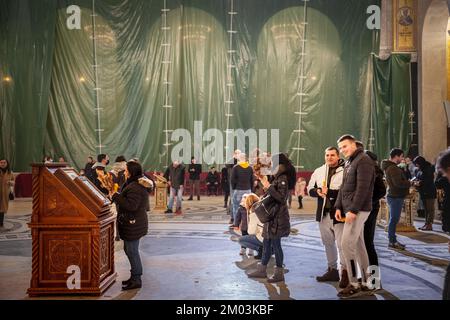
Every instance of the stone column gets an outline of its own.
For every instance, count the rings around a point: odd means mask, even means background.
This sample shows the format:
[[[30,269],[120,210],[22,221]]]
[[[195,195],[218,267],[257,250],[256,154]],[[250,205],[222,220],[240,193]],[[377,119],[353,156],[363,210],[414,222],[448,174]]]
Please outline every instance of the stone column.
[[[387,59],[391,55],[393,48],[392,22],[392,0],[382,0],[381,9],[381,19],[380,42],[380,58]]]

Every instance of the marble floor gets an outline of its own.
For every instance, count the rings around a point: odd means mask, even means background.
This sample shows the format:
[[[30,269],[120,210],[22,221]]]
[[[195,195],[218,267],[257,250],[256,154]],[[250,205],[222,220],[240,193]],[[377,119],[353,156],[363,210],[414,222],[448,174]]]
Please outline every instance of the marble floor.
[[[149,215],[149,234],[141,240],[141,256],[144,267],[143,288],[125,292],[121,291],[120,281],[129,278],[129,265],[122,248],[122,242],[116,242],[115,253],[115,265],[119,279],[100,297],[78,297],[65,296],[32,298],[37,299],[172,299],[188,300],[193,299],[225,300],[276,299],[335,300],[337,291],[336,283],[318,283],[314,277],[326,270],[326,260],[317,225],[313,215],[315,203],[312,199],[305,199],[305,210],[291,209],[291,221],[294,233],[283,241],[287,272],[285,283],[271,284],[264,280],[255,280],[247,278],[245,271],[255,267],[256,262],[253,257],[241,256],[234,236],[228,230],[228,217],[219,197],[204,198],[200,201],[185,201],[183,217],[153,213]],[[445,269],[449,262],[448,236],[440,232],[403,234],[398,239],[407,245],[407,252],[398,252],[387,249],[387,236],[383,229],[377,228],[375,241],[381,265],[382,289],[372,296],[360,299],[397,300],[428,300],[441,299]],[[31,238],[27,224],[31,215],[31,201],[27,199],[12,202],[5,224],[9,231],[0,233],[0,299],[31,299],[26,295],[31,273]],[[269,274],[273,270],[274,260],[269,263]],[[422,221],[416,221],[418,227]]]

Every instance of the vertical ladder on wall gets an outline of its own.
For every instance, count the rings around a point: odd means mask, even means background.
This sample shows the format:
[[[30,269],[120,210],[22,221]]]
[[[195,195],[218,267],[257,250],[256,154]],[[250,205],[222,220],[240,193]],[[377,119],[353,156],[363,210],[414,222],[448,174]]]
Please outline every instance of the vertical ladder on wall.
[[[234,8],[234,0],[229,0],[229,9],[228,13],[229,19],[229,30],[227,30],[228,35],[229,39],[229,44],[227,54],[227,69],[226,92],[225,102],[226,110],[225,116],[226,120],[226,131],[225,129],[226,137],[233,131],[230,128],[230,121],[233,116],[232,109],[232,105],[235,103],[232,98],[233,88],[234,85],[232,79],[233,74],[232,69],[236,68],[234,59],[236,52],[233,48],[233,36],[238,31],[233,29],[233,18],[237,13]],[[225,153],[226,155],[233,150],[228,150],[229,146],[228,145],[229,139],[227,138],[225,147]]]
[[[100,99],[99,92],[101,89],[99,82],[98,71],[97,51],[96,30],[96,21],[95,4],[95,0],[92,0],[92,15],[91,13],[92,21],[92,29],[93,51],[93,65],[92,65],[94,72],[94,87],[95,105],[94,110],[96,114],[97,121],[96,122],[96,127],[95,131],[97,134],[98,145],[96,147],[98,151],[98,155],[102,153],[102,150],[105,145],[102,145],[102,132],[105,130],[101,128],[101,111],[104,109],[100,107]]]
[[[164,114],[164,128],[163,133],[165,136],[165,142],[163,145],[165,148],[165,154],[166,158],[163,166],[166,169],[169,164],[169,149],[171,144],[169,141],[169,136],[173,130],[169,130],[169,112],[172,107],[170,103],[170,97],[169,95],[171,82],[169,80],[171,60],[170,52],[171,46],[168,34],[171,29],[167,21],[167,14],[171,11],[167,7],[167,0],[164,0],[163,8],[161,9],[162,23],[161,28],[163,35],[163,43],[160,45],[163,49],[163,54],[161,63],[162,65],[162,72],[164,79],[163,83],[164,87],[164,102],[162,106]]]
[[[304,2],[303,9],[303,20],[301,23],[302,30],[301,45],[300,62],[300,66],[298,74],[298,84],[299,82],[297,93],[298,105],[298,109],[295,113],[296,116],[298,116],[298,125],[296,130],[294,130],[294,133],[297,133],[297,146],[291,149],[296,153],[296,164],[295,166],[297,170],[305,168],[300,163],[300,158],[301,152],[306,151],[306,148],[302,146],[302,133],[306,133],[304,129],[303,124],[304,117],[308,115],[308,113],[303,111],[303,107],[304,97],[308,95],[305,90],[305,81],[307,77],[305,73],[305,60],[307,55],[306,52],[306,42],[307,44],[306,34],[308,22],[307,21],[307,4],[309,0],[301,0]]]
[[[416,123],[415,119],[416,115],[413,109],[412,85],[412,77],[411,62],[409,66],[410,84],[410,110],[408,114],[410,129],[409,135],[410,137],[410,148],[416,147],[419,145],[416,143],[415,142],[414,144],[417,133],[414,131],[414,127]]]

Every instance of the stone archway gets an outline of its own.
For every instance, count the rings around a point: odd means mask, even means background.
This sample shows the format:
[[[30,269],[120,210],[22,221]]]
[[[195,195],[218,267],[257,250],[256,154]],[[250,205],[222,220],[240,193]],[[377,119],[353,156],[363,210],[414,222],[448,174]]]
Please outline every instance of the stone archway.
[[[421,98],[419,112],[419,126],[420,154],[430,161],[434,161],[438,154],[447,147],[447,126],[446,117],[443,106],[443,101],[447,99],[447,78],[446,55],[446,34],[449,16],[448,10],[447,1],[443,0],[432,0],[428,8],[423,23],[422,33],[421,70]]]

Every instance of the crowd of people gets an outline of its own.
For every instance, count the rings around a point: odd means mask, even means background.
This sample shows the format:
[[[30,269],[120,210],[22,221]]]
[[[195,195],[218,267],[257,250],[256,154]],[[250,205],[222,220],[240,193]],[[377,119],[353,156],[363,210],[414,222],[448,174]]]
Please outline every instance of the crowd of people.
[[[215,196],[220,185],[224,195],[224,207],[229,209],[231,230],[239,235],[240,255],[249,255],[260,261],[255,269],[247,272],[249,278],[267,278],[268,283],[284,281],[284,255],[281,239],[289,236],[291,231],[289,211],[293,196],[297,197],[299,208],[303,207],[303,198],[307,195],[317,199],[316,217],[327,261],[327,270],[315,278],[320,282],[338,282],[340,298],[349,298],[369,294],[382,287],[379,283],[374,286],[372,274],[379,265],[374,239],[377,218],[381,200],[385,195],[389,211],[388,231],[389,249],[405,251],[405,245],[399,242],[396,235],[396,227],[400,218],[405,199],[414,188],[421,194],[418,215],[424,215],[425,223],[420,229],[427,232],[433,229],[436,199],[442,215],[442,230],[450,233],[450,149],[443,153],[433,165],[423,157],[405,158],[403,149],[393,148],[388,157],[379,164],[377,155],[365,149],[363,144],[350,134],[338,138],[337,145],[326,148],[324,152],[324,164],[315,170],[308,182],[302,177],[298,178],[295,168],[287,155],[282,153],[274,155],[257,149],[249,156],[238,150],[234,151],[233,158],[218,174],[215,167],[211,167],[206,179],[207,193]],[[124,240],[124,250],[131,266],[131,277],[122,283],[124,291],[141,287],[142,265],[139,252],[139,240],[148,232],[149,195],[155,185],[152,177],[146,175],[137,158],[126,161],[125,156],[118,156],[110,167],[108,154],[99,154],[95,162],[91,156],[80,174],[85,176],[114,203],[117,216],[117,240]],[[164,175],[168,183],[169,198],[166,213],[181,213],[185,171],[184,164],[174,160],[167,168]],[[3,223],[9,200],[13,198],[14,176],[6,159],[0,159],[0,232],[5,230]],[[196,196],[200,201],[199,181],[202,168],[193,157],[188,167],[190,192],[189,202]],[[268,277],[267,266],[272,255],[276,255],[274,274]],[[447,270],[444,299],[449,299],[449,270]],[[52,158],[46,157],[43,162],[52,162]],[[111,180],[111,184],[105,184],[105,177]],[[62,157],[58,160],[64,162]]]
[[[337,142],[337,147],[333,146],[326,148],[324,156],[325,163],[314,171],[306,187],[307,195],[317,199],[316,220],[318,224],[327,259],[327,270],[315,279],[320,282],[337,282],[340,289],[338,296],[345,299],[372,294],[381,287],[381,279],[371,275],[379,275],[379,263],[374,241],[377,218],[380,207],[380,200],[385,197],[389,208],[388,235],[388,248],[394,250],[405,250],[405,245],[397,241],[396,228],[400,218],[405,199],[414,188],[419,192],[421,205],[418,210],[424,212],[425,224],[419,230],[428,231],[433,229],[436,197],[442,214],[442,230],[449,233],[450,204],[450,150],[441,156],[434,167],[420,155],[412,161],[404,156],[404,151],[398,148],[392,149],[388,158],[379,163],[377,155],[370,151],[364,149],[364,145],[351,135],[343,135]],[[289,210],[292,194],[298,197],[300,208],[305,194],[305,181],[301,177],[295,182],[296,172],[286,155],[278,155],[280,166],[261,175],[259,161],[248,161],[246,155],[237,150],[234,155],[234,165],[229,166],[230,171],[231,217],[230,223],[233,230],[240,233],[239,242],[241,248],[238,254],[251,256],[260,261],[255,270],[248,271],[247,276],[254,278],[268,278],[268,282],[284,281],[283,261],[284,257],[280,239],[290,235]],[[272,277],[267,277],[267,264],[274,252],[276,266]],[[449,299],[449,269],[447,272],[443,299]],[[275,211],[267,209],[270,205],[268,199],[277,204]],[[265,214],[261,213],[261,206],[266,208]],[[346,160],[340,158],[341,153]]]

